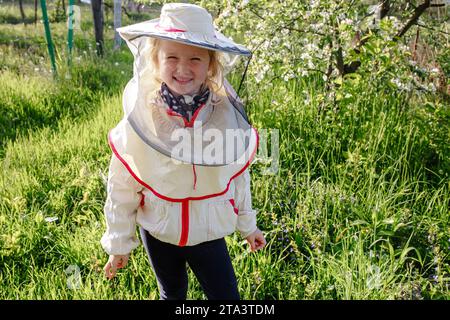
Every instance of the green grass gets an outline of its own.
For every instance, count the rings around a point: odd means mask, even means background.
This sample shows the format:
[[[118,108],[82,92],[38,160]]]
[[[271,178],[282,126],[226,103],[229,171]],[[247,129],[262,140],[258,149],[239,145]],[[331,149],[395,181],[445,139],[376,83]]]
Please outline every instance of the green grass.
[[[263,90],[249,78],[246,83],[247,109],[253,124],[259,129],[278,129],[280,138],[279,170],[275,176],[262,175],[267,166],[261,158],[251,166],[253,203],[258,212],[258,224],[265,234],[269,245],[262,251],[249,254],[246,244],[235,234],[227,239],[243,299],[450,299],[450,252],[449,107],[436,96],[408,96],[367,78],[354,88],[358,95],[321,110],[323,83],[314,77],[286,82],[275,80],[272,87]],[[102,211],[106,195],[105,182],[111,153],[105,135],[122,117],[121,96],[123,88],[132,73],[132,58],[125,45],[118,53],[110,50],[112,34],[107,28],[108,49],[104,59],[98,59],[92,50],[93,36],[87,27],[76,39],[73,69],[65,68],[65,23],[51,24],[58,51],[58,78],[51,76],[42,25],[0,24],[0,134],[0,299],[158,299],[157,284],[142,246],[133,252],[128,266],[112,281],[106,281],[101,270],[108,258],[98,242],[105,229]],[[205,299],[199,285],[191,273],[188,299]],[[1,6],[0,17],[4,22],[6,15],[19,14],[17,9]],[[49,223],[51,216],[59,219]]]

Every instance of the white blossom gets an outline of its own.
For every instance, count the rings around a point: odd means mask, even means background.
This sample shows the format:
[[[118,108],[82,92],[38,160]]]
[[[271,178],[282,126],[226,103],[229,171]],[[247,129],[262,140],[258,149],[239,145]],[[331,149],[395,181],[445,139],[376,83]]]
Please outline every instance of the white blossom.
[[[347,18],[343,20],[342,19],[342,23],[348,25],[353,25],[353,23],[354,23],[352,19]]]
[[[430,70],[430,73],[437,74],[439,73],[439,69],[438,68],[434,68]]]

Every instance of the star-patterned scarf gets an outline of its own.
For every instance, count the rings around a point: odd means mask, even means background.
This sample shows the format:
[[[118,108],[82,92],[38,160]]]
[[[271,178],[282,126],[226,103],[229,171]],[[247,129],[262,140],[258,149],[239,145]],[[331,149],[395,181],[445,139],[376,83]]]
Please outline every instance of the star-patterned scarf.
[[[161,86],[160,95],[163,100],[169,107],[171,109],[181,115],[189,121],[196,110],[208,100],[210,91],[207,86],[202,86],[200,90],[200,94],[194,95],[193,97],[186,95],[181,95],[177,97],[171,92],[167,85],[163,82]]]

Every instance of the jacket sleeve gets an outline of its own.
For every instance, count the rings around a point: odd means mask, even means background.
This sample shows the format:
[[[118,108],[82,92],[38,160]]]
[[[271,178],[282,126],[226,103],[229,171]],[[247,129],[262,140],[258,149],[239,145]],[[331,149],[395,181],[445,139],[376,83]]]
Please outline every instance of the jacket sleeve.
[[[252,233],[257,230],[256,217],[256,211],[252,209],[252,202],[250,186],[250,176],[248,167],[242,174],[235,178],[235,204],[238,209],[237,229],[243,238],[245,238]]]
[[[109,255],[127,255],[141,243],[136,236],[136,217],[137,209],[140,203],[140,192],[142,189],[139,184],[131,175],[117,157],[113,153],[109,168],[107,187],[107,196],[104,208],[104,212],[107,228],[100,241],[103,248]]]

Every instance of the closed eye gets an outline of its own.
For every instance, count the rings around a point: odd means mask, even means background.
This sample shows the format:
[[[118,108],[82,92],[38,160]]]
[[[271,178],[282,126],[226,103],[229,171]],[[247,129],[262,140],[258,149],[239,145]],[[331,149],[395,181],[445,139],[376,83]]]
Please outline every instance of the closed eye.
[[[200,61],[201,59],[197,57],[195,57],[190,59],[193,61]]]

